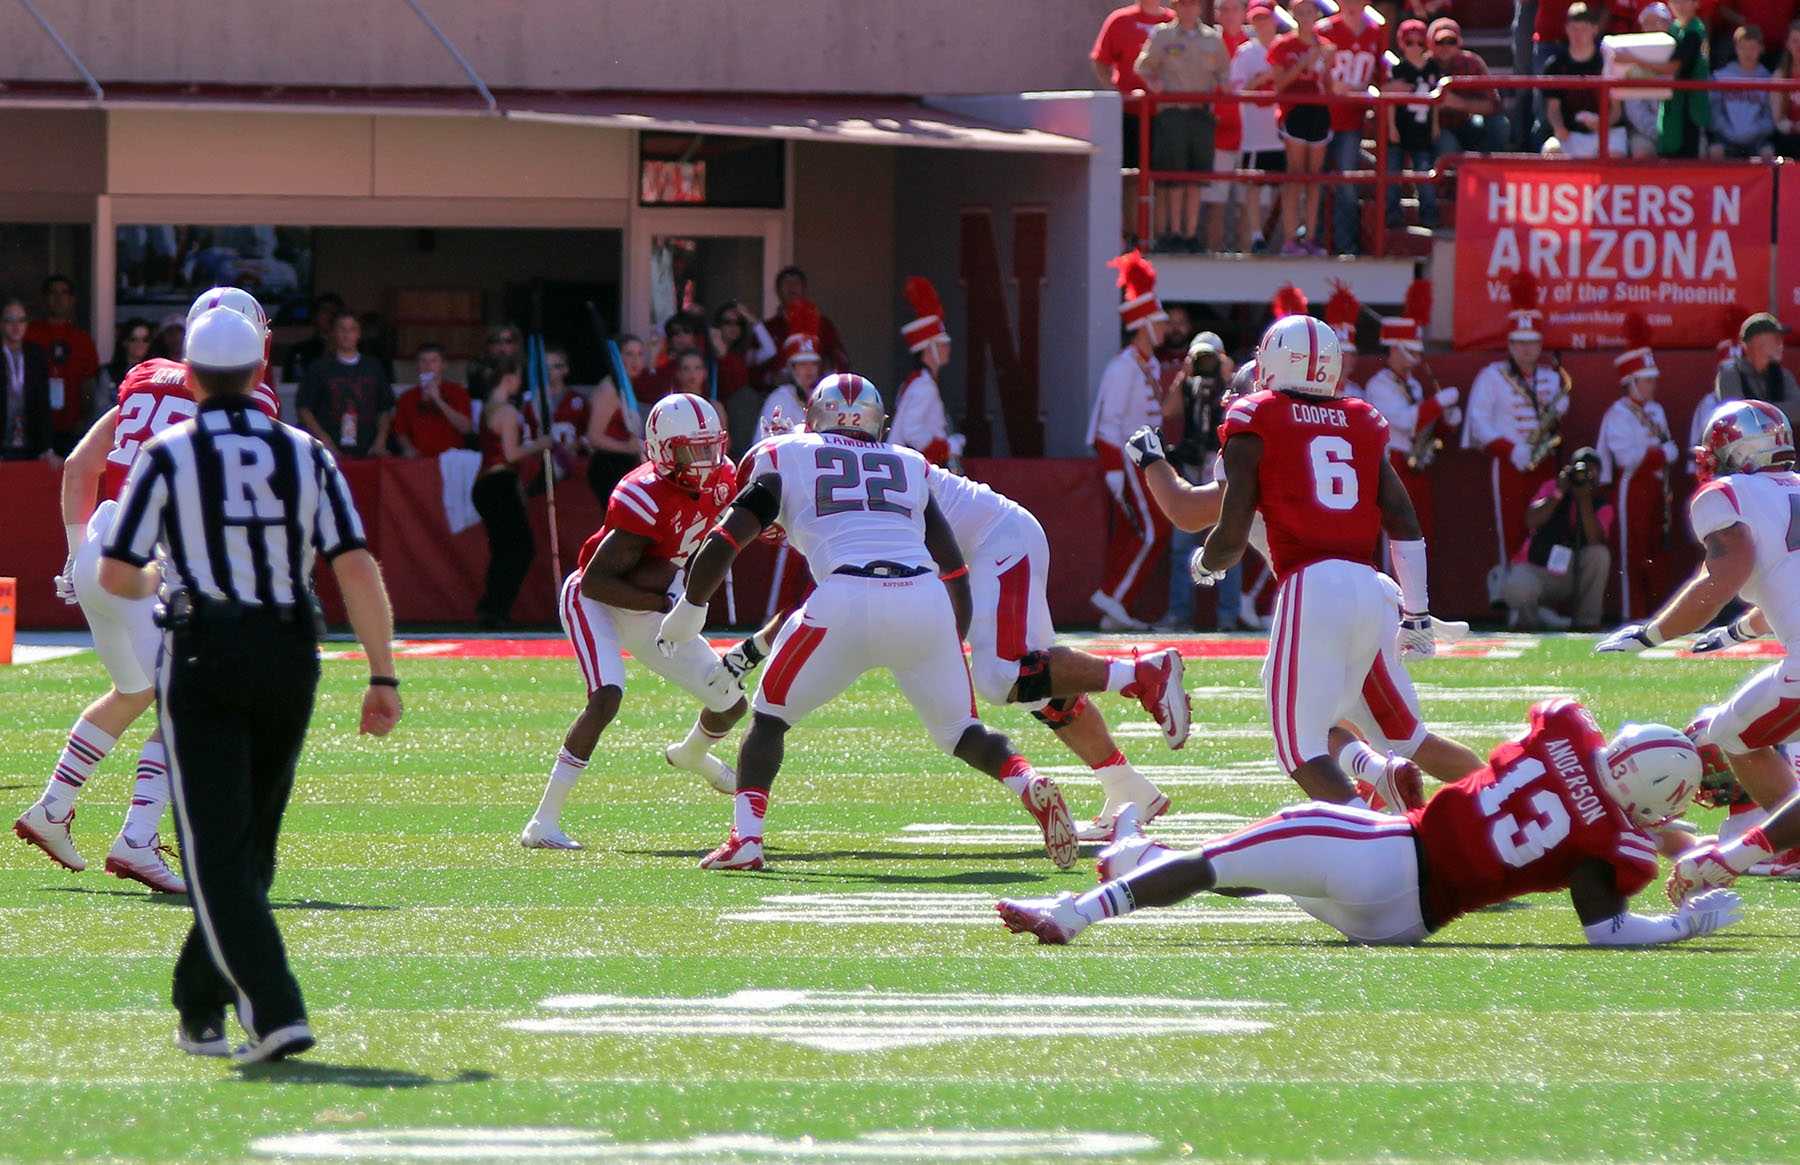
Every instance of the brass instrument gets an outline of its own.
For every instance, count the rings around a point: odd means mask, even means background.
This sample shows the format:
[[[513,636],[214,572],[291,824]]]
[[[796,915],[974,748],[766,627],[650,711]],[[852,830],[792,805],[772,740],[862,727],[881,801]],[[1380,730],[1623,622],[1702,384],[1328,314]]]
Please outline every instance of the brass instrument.
[[[1441,413],[1429,426],[1415,425],[1415,431],[1406,458],[1407,467],[1414,472],[1421,472],[1429,468],[1443,448],[1444,442],[1440,432]],[[1425,386],[1425,394],[1421,401],[1435,397],[1439,390],[1439,385],[1428,365],[1421,361],[1416,370]]]
[[[1553,409],[1547,413],[1537,405],[1534,367],[1533,372],[1533,383],[1527,385],[1529,396],[1537,410],[1539,421],[1529,446],[1530,457],[1527,470],[1534,469],[1559,448],[1562,440],[1560,432],[1560,414]],[[1551,358],[1551,365],[1559,377],[1563,397],[1571,396],[1572,378],[1563,367],[1559,357],[1553,354]]]

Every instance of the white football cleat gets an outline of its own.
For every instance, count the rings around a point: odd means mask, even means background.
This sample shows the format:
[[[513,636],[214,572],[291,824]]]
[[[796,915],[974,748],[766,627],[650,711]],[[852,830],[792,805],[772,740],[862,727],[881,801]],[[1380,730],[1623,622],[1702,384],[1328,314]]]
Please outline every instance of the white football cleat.
[[[520,834],[519,843],[526,848],[533,848],[559,850],[580,850],[584,848],[582,844],[570,837],[560,829],[559,822],[544,823],[534,817]]]
[[[1765,877],[1784,880],[1800,878],[1800,848],[1789,850],[1754,864],[1745,871],[1746,876]]]
[[[1102,631],[1127,631],[1140,632],[1150,630],[1150,625],[1133,617],[1119,601],[1099,590],[1090,595],[1090,603],[1102,613],[1098,626]]]
[[[999,901],[995,908],[1003,923],[1011,933],[1033,933],[1041,944],[1056,945],[1067,944],[1090,924],[1076,908],[1076,896],[1067,890],[1053,897]]]
[[[303,1021],[279,1028],[252,1042],[239,1046],[231,1055],[232,1062],[239,1064],[249,1064],[279,1061],[291,1055],[302,1053],[315,1045],[315,1040],[308,1025]]]
[[[142,846],[132,845],[122,833],[116,838],[105,859],[104,871],[122,879],[139,882],[153,891],[171,894],[186,894],[187,884],[167,859],[176,856],[173,848],[161,844],[159,835],[154,835]]]
[[[1099,853],[1097,865],[1098,880],[1102,883],[1113,881],[1174,852],[1171,848],[1149,838],[1143,833],[1138,807],[1126,806],[1115,819],[1111,843]]]
[[[726,842],[702,858],[699,864],[700,868],[710,870],[732,870],[755,871],[763,869],[765,865],[761,838],[741,838],[734,829]]]
[[[1413,809],[1422,808],[1425,803],[1422,772],[1415,762],[1407,758],[1391,757],[1380,776],[1373,783],[1374,792],[1386,805],[1385,812],[1400,816]]]
[[[80,872],[85,870],[86,862],[77,850],[72,840],[70,829],[76,810],[72,807],[64,818],[58,820],[51,817],[40,799],[15,821],[13,829],[18,837],[36,846],[58,864],[71,871]]]
[[[736,771],[708,751],[702,752],[697,762],[691,762],[683,756],[679,744],[665,747],[665,759],[672,766],[700,775],[716,790],[727,795],[734,795],[736,791]]]
[[[1109,842],[1114,839],[1117,819],[1122,810],[1143,804],[1143,821],[1151,821],[1162,815],[1170,806],[1170,799],[1145,780],[1150,789],[1150,795],[1140,802],[1134,801],[1117,804],[1109,798],[1101,810],[1090,823],[1079,828],[1076,839],[1083,842]]]
[[[1068,869],[1079,854],[1073,819],[1057,785],[1049,776],[1033,775],[1020,798],[1038,825],[1043,835],[1046,854],[1059,869]]]
[[[1173,750],[1181,749],[1188,739],[1191,723],[1191,702],[1184,686],[1184,662],[1178,650],[1169,648],[1138,659],[1134,663],[1134,678],[1128,689],[1151,715],[1162,729],[1169,747]]]

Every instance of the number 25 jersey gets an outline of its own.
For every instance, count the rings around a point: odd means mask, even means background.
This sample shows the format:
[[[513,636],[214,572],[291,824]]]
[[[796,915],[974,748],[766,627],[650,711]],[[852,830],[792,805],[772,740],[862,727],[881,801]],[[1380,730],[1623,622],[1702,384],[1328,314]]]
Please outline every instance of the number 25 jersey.
[[[925,568],[934,565],[924,542],[924,514],[931,497],[927,477],[934,471],[922,454],[911,449],[838,434],[802,432],[769,439],[752,450],[745,485],[770,474],[781,481],[779,522],[796,551],[804,556],[819,583],[842,566],[860,567],[878,561]]]
[[[105,462],[99,496],[104,500],[116,498],[144,443],[157,434],[195,416],[199,408],[187,386],[187,367],[178,361],[152,357],[132,367],[120,383],[117,394],[113,444]],[[272,419],[279,419],[279,400],[267,385],[258,384],[251,393],[254,403]]]
[[[1222,447],[1237,434],[1253,434],[1262,440],[1257,508],[1265,520],[1275,575],[1281,580],[1306,565],[1328,559],[1342,559],[1366,565],[1374,563],[1382,526],[1379,492],[1381,468],[1385,461],[1389,427],[1378,411],[1361,399],[1343,397],[1319,398],[1265,389],[1232,400],[1218,431]]]
[[[1604,739],[1588,713],[1572,700],[1549,700],[1532,707],[1528,730],[1519,740],[1498,745],[1485,768],[1442,789],[1421,808],[1408,813],[1424,857],[1423,901],[1427,921],[1434,929],[1467,912],[1529,893],[1567,889],[1574,869],[1594,858],[1613,867],[1616,892],[1628,899],[1657,875],[1657,843],[1627,819],[1601,786]]]

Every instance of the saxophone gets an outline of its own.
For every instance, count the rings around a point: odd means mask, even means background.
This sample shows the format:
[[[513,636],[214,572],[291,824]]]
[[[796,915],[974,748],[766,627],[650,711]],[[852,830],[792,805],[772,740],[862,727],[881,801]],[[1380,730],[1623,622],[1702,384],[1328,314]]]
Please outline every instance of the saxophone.
[[[1416,426],[1406,459],[1407,467],[1414,472],[1422,472],[1431,466],[1442,449],[1444,443],[1440,433],[1439,419],[1434,419],[1431,424]],[[1416,370],[1426,390],[1421,402],[1436,396],[1440,386],[1428,365],[1421,361]]]
[[[1530,455],[1528,469],[1534,469],[1557,450],[1563,440],[1559,431],[1560,415],[1552,409],[1548,413],[1538,409],[1538,425],[1529,444]],[[1561,394],[1566,398],[1571,394],[1572,379],[1562,365],[1559,357],[1552,354],[1551,365],[1559,378]],[[1532,401],[1536,403],[1535,382],[1527,385]],[[1536,376],[1533,368],[1533,381]]]

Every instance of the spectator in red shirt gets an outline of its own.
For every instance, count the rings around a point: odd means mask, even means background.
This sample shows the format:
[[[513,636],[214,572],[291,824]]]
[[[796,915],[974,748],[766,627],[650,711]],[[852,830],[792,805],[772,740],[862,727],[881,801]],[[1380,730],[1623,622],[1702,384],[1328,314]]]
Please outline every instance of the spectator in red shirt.
[[[44,318],[30,323],[25,340],[42,348],[48,355],[53,449],[65,457],[80,438],[90,419],[93,384],[101,365],[91,335],[72,321],[77,298],[71,279],[55,273],[45,279],[40,287],[45,309]]]
[[[1386,68],[1382,58],[1386,39],[1385,30],[1364,0],[1340,0],[1341,10],[1319,24],[1318,35],[1336,48],[1331,60],[1331,89],[1340,94],[1362,94],[1386,81]],[[1362,144],[1370,107],[1345,104],[1330,107],[1331,135],[1327,149],[1327,169],[1343,172],[1363,169]],[[1358,253],[1361,229],[1361,187],[1345,184],[1332,187],[1333,223],[1333,249],[1342,256]]]
[[[608,375],[591,394],[585,443],[589,451],[588,478],[590,488],[604,509],[616,483],[642,462],[641,417],[628,413],[622,396],[612,376]],[[635,385],[647,365],[647,348],[637,336],[626,334],[616,338],[626,377]]]
[[[1440,133],[1436,149],[1438,159],[1459,152],[1499,152],[1507,146],[1509,129],[1507,119],[1501,112],[1498,91],[1490,89],[1455,89],[1444,92],[1439,108]],[[1440,18],[1429,25],[1428,36],[1432,53],[1443,76],[1488,76],[1486,64],[1479,56],[1463,48],[1460,24],[1451,18]]]
[[[1207,248],[1216,254],[1223,251],[1226,219],[1230,213],[1240,216],[1239,236],[1246,240],[1250,237],[1241,220],[1250,213],[1244,200],[1255,201],[1255,190],[1245,190],[1245,184],[1236,182],[1219,182],[1211,185],[1219,187],[1219,200],[1208,213],[1206,232]],[[1214,169],[1221,172],[1236,169],[1241,165],[1240,155],[1243,149],[1242,110],[1237,102],[1223,102],[1216,107],[1215,155]],[[1224,41],[1228,56],[1234,58],[1237,50],[1252,36],[1245,26],[1247,0],[1214,0],[1214,15],[1217,29]],[[1210,185],[1202,201],[1214,192]]]
[[[641,407],[646,410],[658,400],[674,391],[682,391],[675,388],[677,363],[684,353],[701,351],[701,332],[705,321],[685,313],[677,313],[664,323],[664,333],[666,340],[660,358],[654,361],[654,367],[640,377],[634,378],[634,386]]]
[[[1314,174],[1322,170],[1331,121],[1327,106],[1294,99],[1325,94],[1330,81],[1333,46],[1319,37],[1317,27],[1320,18],[1336,10],[1329,0],[1296,0],[1292,10],[1297,30],[1278,36],[1268,50],[1272,89],[1283,95],[1281,125],[1287,156],[1287,173]],[[1318,213],[1322,192],[1315,183],[1286,183],[1281,190],[1283,230],[1288,239],[1280,251],[1284,255],[1324,255],[1324,249],[1316,241]]]
[[[404,389],[397,398],[392,429],[404,456],[434,458],[451,449],[464,448],[473,429],[471,399],[465,387],[444,377],[445,351],[438,343],[425,343],[416,351],[417,383]]]
[[[1140,0],[1110,12],[1102,24],[1090,55],[1096,78],[1102,86],[1113,88],[1126,98],[1134,91],[1145,88],[1142,79],[1136,71],[1135,64],[1151,31],[1158,25],[1175,19],[1175,14],[1158,0]],[[1123,121],[1124,167],[1137,168],[1140,134],[1137,114],[1128,101]]]
[[[810,299],[809,280],[803,269],[792,264],[778,272],[774,285],[778,307],[775,314],[763,322],[778,354],[762,367],[764,385],[770,385],[779,381],[786,373],[786,363],[779,354],[789,334],[786,306],[800,299]],[[818,342],[826,373],[852,371],[851,362],[839,331],[830,319],[821,315]]]
[[[754,436],[761,405],[760,394],[751,389],[753,373],[775,358],[779,350],[765,324],[737,300],[724,305],[715,315],[711,338],[714,352],[718,398],[731,438],[734,457],[746,449]]]

